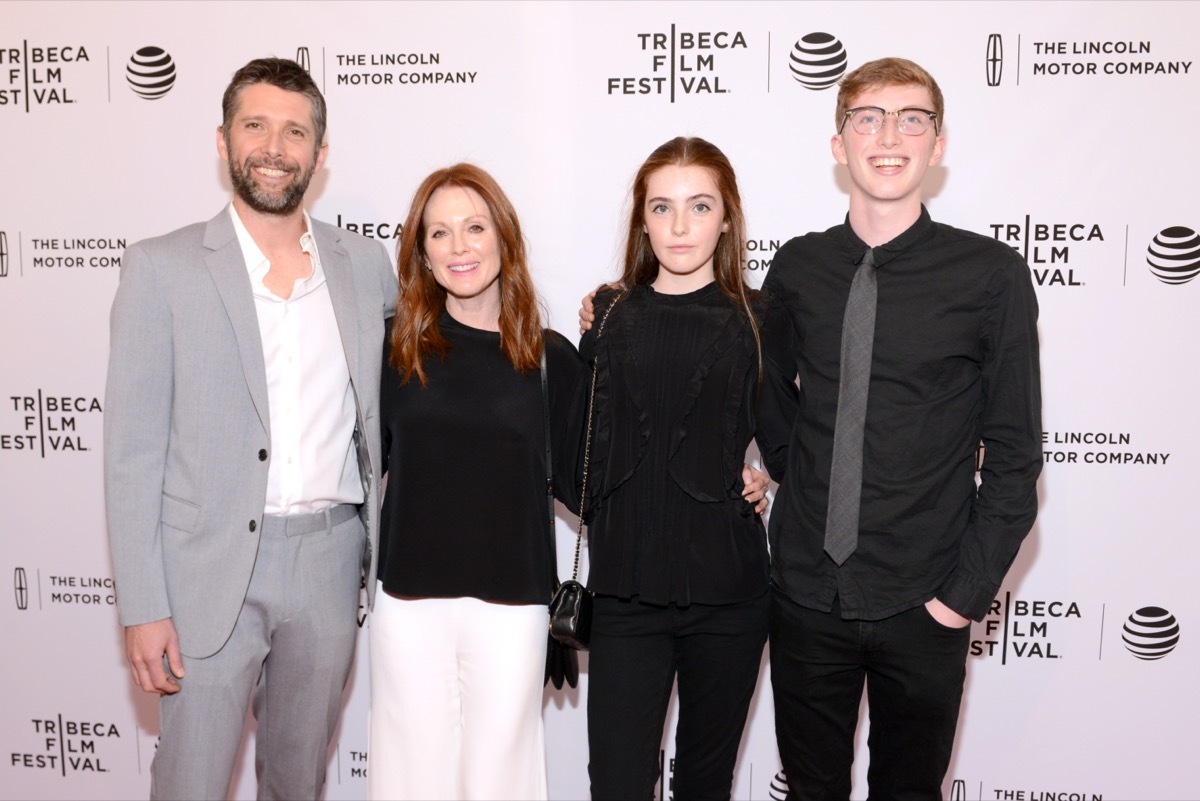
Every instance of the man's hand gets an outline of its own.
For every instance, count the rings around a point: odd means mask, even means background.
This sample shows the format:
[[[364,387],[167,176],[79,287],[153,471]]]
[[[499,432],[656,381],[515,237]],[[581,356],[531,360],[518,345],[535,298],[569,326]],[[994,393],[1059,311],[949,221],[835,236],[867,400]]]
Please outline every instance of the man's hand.
[[[925,603],[925,607],[928,612],[936,621],[944,626],[951,628],[963,628],[970,624],[970,619],[963,616],[952,610],[938,599],[935,598]]]
[[[181,690],[176,678],[184,678],[184,669],[176,631],[170,618],[157,621],[125,627],[125,636],[127,656],[131,667],[133,680],[143,691],[163,694],[172,694]],[[168,659],[171,675],[168,675],[163,665],[164,653]]]
[[[742,495],[745,500],[751,503],[755,503],[755,511],[761,515],[766,511],[768,504],[766,493],[770,480],[768,474],[748,465],[744,464],[742,478],[745,486]]]
[[[579,323],[581,335],[591,329],[595,320],[594,307],[594,297],[601,287],[590,292],[582,301],[581,309],[579,311]]]

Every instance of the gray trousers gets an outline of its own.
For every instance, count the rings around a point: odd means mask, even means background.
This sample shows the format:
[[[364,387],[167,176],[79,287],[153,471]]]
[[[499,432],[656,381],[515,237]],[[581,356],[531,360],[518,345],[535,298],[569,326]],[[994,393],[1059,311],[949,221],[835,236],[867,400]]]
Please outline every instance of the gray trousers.
[[[152,764],[151,799],[226,799],[241,740],[246,712],[252,700],[257,727],[255,759],[259,799],[316,799],[324,786],[329,744],[341,707],[342,694],[354,654],[362,557],[367,535],[353,507],[339,506],[323,514],[263,518],[259,551],[244,604],[229,640],[214,656],[203,658],[183,657],[186,676],[180,680],[180,692],[160,699],[160,742]]]

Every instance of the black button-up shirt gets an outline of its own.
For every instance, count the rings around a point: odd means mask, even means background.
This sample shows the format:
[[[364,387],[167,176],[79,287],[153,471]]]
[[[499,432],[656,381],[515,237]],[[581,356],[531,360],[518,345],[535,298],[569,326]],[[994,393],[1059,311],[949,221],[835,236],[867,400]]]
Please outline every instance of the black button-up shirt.
[[[899,237],[874,249],[878,283],[878,303],[865,431],[860,530],[857,549],[840,568],[824,553],[823,544],[838,393],[842,320],[853,275],[867,248],[847,223],[791,240],[777,251],[763,287],[789,310],[783,325],[764,331],[768,370],[759,425],[769,469],[781,485],[770,520],[773,585],[797,603],[828,612],[836,595],[844,619],[881,619],[937,598],[963,616],[982,620],[1037,513],[1036,483],[1042,466],[1037,304],[1028,267],[1012,248],[987,237],[933,222],[923,206],[919,220]],[[986,454],[976,483],[976,451],[982,440]]]

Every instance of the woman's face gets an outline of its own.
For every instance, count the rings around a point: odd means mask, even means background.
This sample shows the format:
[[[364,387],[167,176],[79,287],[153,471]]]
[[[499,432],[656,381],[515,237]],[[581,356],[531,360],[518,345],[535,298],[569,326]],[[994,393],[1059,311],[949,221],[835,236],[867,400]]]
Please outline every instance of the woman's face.
[[[425,234],[423,247],[436,282],[448,292],[447,305],[457,302],[499,304],[501,260],[497,233],[487,205],[477,192],[467,187],[446,186],[435,190],[426,205],[423,216]]]
[[[646,201],[643,211],[644,228],[660,268],[655,283],[656,288],[680,291],[698,289],[714,280],[713,259],[720,236],[728,229],[722,197],[709,170],[703,167],[670,165],[657,170],[648,176]]]

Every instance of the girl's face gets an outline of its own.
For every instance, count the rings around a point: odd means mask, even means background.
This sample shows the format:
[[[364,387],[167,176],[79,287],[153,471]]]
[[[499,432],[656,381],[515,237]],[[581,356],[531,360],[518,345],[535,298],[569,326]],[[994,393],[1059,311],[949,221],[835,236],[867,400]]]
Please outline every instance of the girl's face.
[[[647,196],[643,212],[644,228],[660,268],[653,286],[660,291],[678,294],[701,288],[714,280],[713,259],[720,237],[729,228],[721,195],[709,170],[703,167],[670,165],[651,172],[647,182]]]

